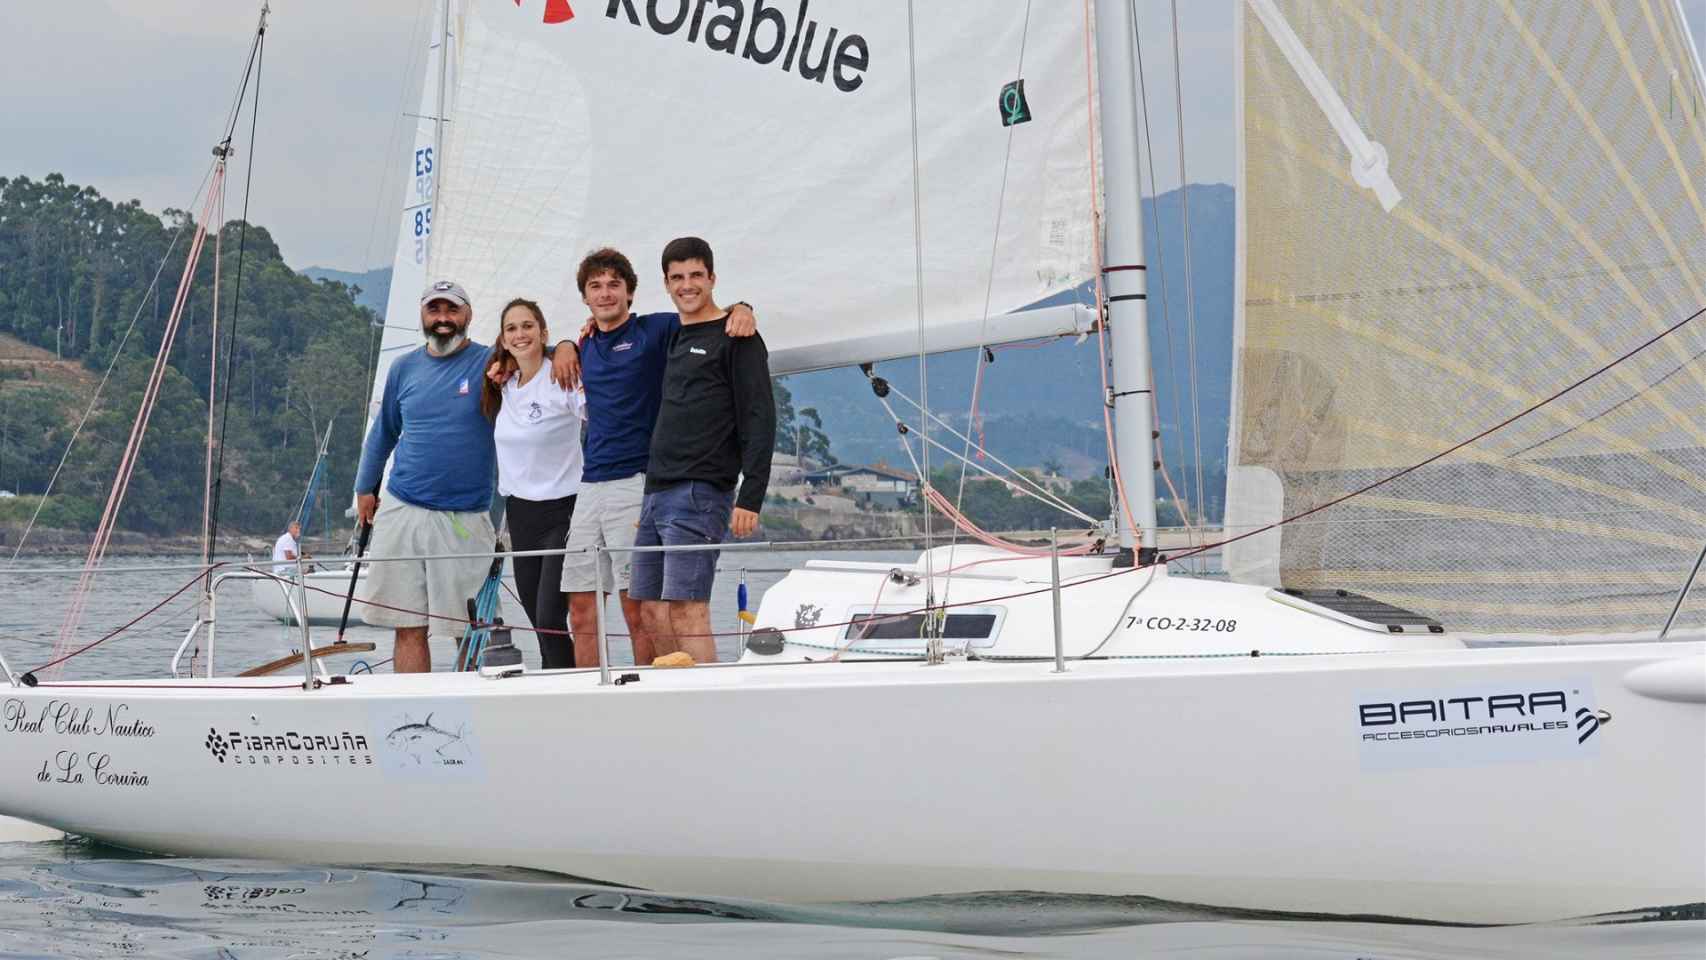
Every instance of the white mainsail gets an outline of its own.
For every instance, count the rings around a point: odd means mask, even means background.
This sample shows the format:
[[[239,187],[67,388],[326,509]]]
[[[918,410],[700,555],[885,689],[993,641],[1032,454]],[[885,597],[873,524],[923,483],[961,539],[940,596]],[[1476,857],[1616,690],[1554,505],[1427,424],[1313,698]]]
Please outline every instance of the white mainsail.
[[[469,4],[457,19],[455,110],[446,130],[443,200],[435,222],[430,272],[464,283],[475,303],[474,337],[490,342],[499,305],[515,295],[538,299],[561,335],[574,332],[585,315],[573,274],[583,254],[609,244],[629,254],[640,278],[637,309],[669,309],[657,258],[665,242],[680,235],[703,235],[715,248],[720,297],[755,304],[776,374],[902,355],[917,349],[907,5],[827,0],[730,0],[720,3],[617,1],[575,5],[568,20],[539,2]],[[1025,13],[1025,3],[984,4],[973,17],[961,5],[925,4],[917,9],[916,46],[927,345],[944,349],[1083,329],[1089,312],[1069,307],[1027,312],[986,329],[984,313],[1001,315],[1084,283],[1094,272],[1086,25],[1079,9]],[[1009,135],[997,112],[1001,87],[1019,76],[1022,49],[1025,90],[1035,120],[1014,127],[1005,192],[1001,185]]]
[[[422,89],[412,135],[406,140],[406,150],[396,158],[404,170],[404,186],[390,286],[383,318],[384,327],[376,363],[368,414],[369,423],[378,411],[389,366],[396,358],[423,343],[418,299],[426,283],[439,180],[438,146],[441,87],[446,117],[453,97],[456,66],[454,16],[457,0],[441,0],[433,14]],[[442,27],[447,23],[453,25],[447,41]],[[451,5],[452,16],[445,16],[445,4]],[[448,59],[443,58],[448,47],[452,52]]]
[[[1238,334],[1226,518],[1230,535],[1299,514],[1442,451],[1549,397],[1706,306],[1706,136],[1701,73],[1672,0],[1353,2],[1252,0],[1241,21]],[[1431,615],[1467,633],[1650,633],[1660,625],[1706,535],[1706,317],[1690,323],[1557,400],[1439,461],[1330,510],[1227,548],[1233,577],[1302,588],[1343,587]],[[1383,159],[1397,200],[1390,204],[1356,170],[1360,152]],[[1308,81],[1312,61],[1329,89]]]

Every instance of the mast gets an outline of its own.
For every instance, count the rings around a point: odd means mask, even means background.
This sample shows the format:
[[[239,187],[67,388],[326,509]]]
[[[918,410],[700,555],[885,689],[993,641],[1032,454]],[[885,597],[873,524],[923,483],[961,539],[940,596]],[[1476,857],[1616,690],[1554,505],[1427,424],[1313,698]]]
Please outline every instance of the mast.
[[[1114,509],[1120,553],[1115,565],[1128,565],[1135,559],[1148,560],[1157,545],[1153,447],[1154,401],[1147,322],[1146,277],[1142,231],[1135,60],[1132,47],[1136,31],[1127,0],[1096,0],[1097,76],[1105,201],[1103,281],[1107,322],[1111,328],[1113,377],[1106,401],[1113,410],[1116,474],[1125,492],[1125,505],[1116,491]]]

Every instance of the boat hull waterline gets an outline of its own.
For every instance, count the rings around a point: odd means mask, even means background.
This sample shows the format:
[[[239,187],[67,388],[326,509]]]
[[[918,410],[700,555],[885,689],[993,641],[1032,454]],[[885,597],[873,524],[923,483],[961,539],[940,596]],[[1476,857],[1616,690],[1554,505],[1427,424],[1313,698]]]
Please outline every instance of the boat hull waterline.
[[[306,692],[276,678],[53,685],[4,691],[0,812],[142,851],[198,856],[239,856],[319,863],[471,863],[528,867],[672,893],[795,901],[873,900],[994,890],[1147,896],[1219,906],[1473,922],[1525,922],[1706,901],[1706,642],[1285,657],[1079,661],[1057,675],[1052,663],[922,662],[804,663],[638,671],[639,681],[599,687],[595,670],[488,679],[471,674],[364,675]]]

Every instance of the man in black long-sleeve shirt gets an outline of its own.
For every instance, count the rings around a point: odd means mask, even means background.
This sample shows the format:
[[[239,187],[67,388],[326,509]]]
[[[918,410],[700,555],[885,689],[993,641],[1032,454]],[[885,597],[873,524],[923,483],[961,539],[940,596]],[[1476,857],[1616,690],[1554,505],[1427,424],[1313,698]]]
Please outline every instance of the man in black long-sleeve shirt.
[[[670,344],[659,413],[652,438],[636,546],[719,544],[730,533],[743,538],[755,530],[768,483],[775,432],[775,411],[766,348],[760,336],[732,338],[724,330],[728,314],[715,304],[713,251],[704,240],[688,236],[668,243],[662,256],[665,284],[679,311],[682,327]],[[686,652],[698,663],[717,660],[708,604],[719,550],[636,553],[632,564],[630,596],[643,602],[642,614],[653,634],[657,654]]]

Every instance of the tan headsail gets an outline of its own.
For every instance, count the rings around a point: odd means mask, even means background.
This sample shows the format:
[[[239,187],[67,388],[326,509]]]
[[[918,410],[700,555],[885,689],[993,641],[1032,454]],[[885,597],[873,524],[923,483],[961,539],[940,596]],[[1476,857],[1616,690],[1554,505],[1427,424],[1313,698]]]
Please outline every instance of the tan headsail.
[[[1236,367],[1227,503],[1229,535],[1296,515],[1447,449],[1578,380],[1706,306],[1706,97],[1673,0],[1382,2],[1260,0],[1281,16],[1347,111],[1337,126],[1268,22],[1247,10],[1240,26],[1240,251]],[[1463,632],[1497,634],[1652,633],[1661,622],[1706,534],[1706,317],[1690,323],[1575,390],[1451,456],[1342,505],[1227,548],[1233,576],[1302,588],[1345,587],[1424,612]],[[1381,147],[1399,201],[1389,209],[1355,174],[1344,119]]]

